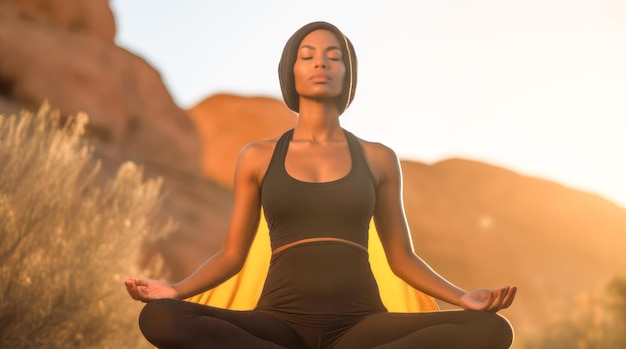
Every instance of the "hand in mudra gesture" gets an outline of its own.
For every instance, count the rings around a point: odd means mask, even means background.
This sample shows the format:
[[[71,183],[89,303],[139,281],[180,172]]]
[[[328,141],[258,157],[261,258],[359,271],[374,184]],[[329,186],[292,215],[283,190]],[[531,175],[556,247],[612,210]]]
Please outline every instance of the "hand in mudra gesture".
[[[477,289],[467,293],[461,297],[461,305],[464,309],[473,310],[496,312],[502,309],[508,308],[512,303],[516,293],[517,289],[516,287],[507,286],[497,289]]]
[[[133,299],[144,302],[148,302],[156,299],[167,298],[177,298],[177,292],[168,284],[157,280],[145,279],[147,280],[129,278],[124,281],[128,293]]]

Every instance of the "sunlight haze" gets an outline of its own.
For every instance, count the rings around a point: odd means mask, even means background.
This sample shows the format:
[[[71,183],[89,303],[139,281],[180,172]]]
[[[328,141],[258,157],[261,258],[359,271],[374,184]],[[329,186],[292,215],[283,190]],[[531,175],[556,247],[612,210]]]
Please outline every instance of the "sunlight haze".
[[[283,45],[293,32],[308,22],[322,20],[336,24],[353,42],[359,59],[359,78],[355,101],[341,118],[342,125],[362,138],[391,146],[404,159],[430,163],[453,157],[477,160],[598,194],[622,206],[626,207],[626,64],[626,5],[622,0],[536,1],[503,2],[494,0],[464,1],[296,1],[186,1],[112,0],[111,5],[116,19],[118,44],[144,58],[158,70],[176,102],[185,109],[216,93],[229,93],[246,96],[266,96],[281,99],[277,68]]]

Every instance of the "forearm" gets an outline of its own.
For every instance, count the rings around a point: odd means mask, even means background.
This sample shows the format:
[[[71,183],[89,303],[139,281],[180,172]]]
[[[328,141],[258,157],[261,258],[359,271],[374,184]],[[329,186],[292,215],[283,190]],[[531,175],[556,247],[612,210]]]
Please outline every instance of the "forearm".
[[[461,297],[467,292],[456,286],[438,274],[424,261],[413,253],[399,259],[389,262],[395,274],[416,289],[429,295],[446,302],[457,306],[461,306]]]
[[[241,270],[242,264],[234,258],[230,257],[222,251],[220,251],[201,265],[194,272],[184,279],[171,285],[177,293],[177,299],[184,299],[213,288],[226,281]]]

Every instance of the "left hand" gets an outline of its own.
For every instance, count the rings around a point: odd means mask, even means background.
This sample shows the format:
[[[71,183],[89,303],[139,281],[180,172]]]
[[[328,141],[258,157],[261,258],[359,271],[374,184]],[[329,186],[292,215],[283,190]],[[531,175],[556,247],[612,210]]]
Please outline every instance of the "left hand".
[[[497,289],[477,289],[467,293],[461,297],[461,305],[464,309],[495,312],[509,307],[513,301],[517,290],[517,288],[513,286],[507,286]]]

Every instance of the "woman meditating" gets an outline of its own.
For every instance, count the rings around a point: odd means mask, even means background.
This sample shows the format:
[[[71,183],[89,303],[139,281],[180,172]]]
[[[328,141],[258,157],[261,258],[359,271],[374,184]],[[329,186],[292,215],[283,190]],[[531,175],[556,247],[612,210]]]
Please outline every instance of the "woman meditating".
[[[126,279],[125,285],[132,298],[146,303],[138,321],[145,337],[158,348],[199,348],[252,349],[261,348],[320,349],[413,348],[436,349],[502,349],[510,347],[513,337],[511,325],[496,311],[509,307],[516,293],[516,287],[464,291],[439,275],[414,253],[402,202],[402,180],[398,158],[392,150],[381,144],[361,140],[340,126],[339,117],[353,100],[357,81],[357,59],[351,42],[334,26],[325,22],[313,22],[302,27],[287,41],[279,65],[279,77],[285,104],[299,115],[295,127],[279,137],[254,142],[241,149],[235,172],[233,210],[223,248],[182,281],[172,284],[151,280]],[[262,207],[269,228],[272,253],[269,270],[261,296],[255,309],[246,311],[224,309],[183,301],[189,297],[216,287],[238,273],[245,261],[259,225]],[[390,313],[383,304],[368,259],[368,228],[372,216],[390,266],[394,273],[414,288],[443,301],[459,306],[462,310],[407,313]]]

